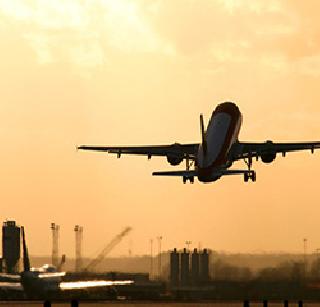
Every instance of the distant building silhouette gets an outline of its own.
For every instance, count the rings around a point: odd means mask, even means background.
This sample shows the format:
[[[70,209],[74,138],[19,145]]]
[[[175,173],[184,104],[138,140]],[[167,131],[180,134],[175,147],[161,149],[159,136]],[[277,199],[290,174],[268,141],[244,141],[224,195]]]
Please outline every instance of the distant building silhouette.
[[[194,249],[192,256],[191,255],[192,259],[191,264],[192,264],[191,269],[191,275],[192,283],[193,285],[197,285],[199,282],[199,264],[200,266],[199,259],[199,254],[197,250],[198,249]]]
[[[184,247],[183,253],[181,253],[181,262],[180,281],[181,286],[185,286],[189,284],[189,253]]]
[[[197,286],[201,284],[209,282],[209,254],[207,249],[204,249],[202,253],[195,249],[191,255],[190,254],[185,247],[181,253],[178,253],[176,247],[170,254],[170,282],[172,287],[181,286],[185,286],[192,285]]]
[[[209,254],[207,249],[204,249],[202,253],[200,255],[200,280],[203,284],[204,283],[209,281]]]
[[[2,250],[3,260],[5,267],[6,273],[17,273],[19,270],[20,248],[20,227],[16,225],[16,221],[7,221],[3,223],[2,232]]]
[[[170,280],[171,286],[178,286],[179,284],[179,277],[180,267],[180,263],[179,252],[178,254],[176,247],[170,254]]]

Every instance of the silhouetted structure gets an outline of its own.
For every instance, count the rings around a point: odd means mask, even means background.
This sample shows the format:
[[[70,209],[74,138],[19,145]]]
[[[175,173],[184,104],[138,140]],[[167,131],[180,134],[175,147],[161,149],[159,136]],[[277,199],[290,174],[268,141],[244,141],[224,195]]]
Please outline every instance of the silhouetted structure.
[[[178,286],[179,284],[179,278],[180,266],[180,262],[179,253],[178,253],[176,248],[174,248],[173,252],[170,253],[170,278],[171,286]]]
[[[96,267],[115,246],[120,243],[123,238],[124,237],[133,229],[130,227],[126,227],[123,231],[114,237],[103,249],[96,258],[92,259],[89,263],[84,270],[87,271],[91,271],[95,269]]]
[[[75,271],[77,272],[81,271],[82,267],[82,249],[83,231],[83,227],[78,225],[75,225],[74,232],[75,230]]]
[[[180,277],[181,286],[183,286],[188,285],[189,281],[189,253],[184,247],[183,253],[181,253],[181,279]]]
[[[52,237],[52,264],[56,267],[60,266],[59,265],[58,254],[59,256],[59,234],[60,226],[55,224],[56,223],[51,223]]]
[[[204,283],[209,281],[209,254],[207,249],[204,249],[202,253],[200,255],[200,280],[203,284]]]
[[[16,221],[7,221],[3,223],[2,232],[2,251],[3,259],[7,273],[15,273],[19,271],[18,265],[19,267],[20,251],[20,227],[16,226]]]
[[[192,263],[191,271],[191,275],[192,283],[193,285],[197,285],[199,282],[199,254],[196,248],[195,248],[192,254],[192,259],[191,263]]]
[[[209,282],[209,254],[207,249],[204,249],[202,253],[199,253],[197,249],[194,250],[190,258],[190,254],[185,247],[182,252],[179,253],[175,247],[174,249],[170,254],[170,283],[172,287],[182,286],[182,287],[190,285],[195,286]],[[189,266],[191,261],[191,267]]]

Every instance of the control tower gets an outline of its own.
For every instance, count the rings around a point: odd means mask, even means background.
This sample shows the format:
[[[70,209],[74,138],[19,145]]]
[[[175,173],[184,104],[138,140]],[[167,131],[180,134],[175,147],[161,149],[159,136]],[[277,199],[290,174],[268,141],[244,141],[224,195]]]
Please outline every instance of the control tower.
[[[5,269],[7,273],[17,273],[19,270],[20,248],[20,227],[16,225],[16,221],[7,221],[3,223],[2,232],[2,252]]]

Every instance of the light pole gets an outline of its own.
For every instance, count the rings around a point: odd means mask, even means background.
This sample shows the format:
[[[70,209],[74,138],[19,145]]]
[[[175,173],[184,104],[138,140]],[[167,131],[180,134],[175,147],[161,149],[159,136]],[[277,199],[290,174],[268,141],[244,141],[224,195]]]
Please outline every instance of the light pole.
[[[320,248],[317,248],[315,252],[316,254],[316,268],[317,276],[319,279],[319,275],[320,269],[319,271],[320,267]]]
[[[153,274],[153,239],[150,239],[150,278],[152,278]]]
[[[307,238],[305,238],[303,239],[304,251],[304,279],[306,279],[307,271]]]
[[[192,241],[188,240],[186,241],[185,242],[186,246],[187,244],[187,249],[189,252],[189,247],[191,243],[192,245]]]
[[[158,242],[158,250],[159,254],[158,263],[158,274],[160,280],[161,274],[161,246],[162,236],[158,236],[157,238]]]

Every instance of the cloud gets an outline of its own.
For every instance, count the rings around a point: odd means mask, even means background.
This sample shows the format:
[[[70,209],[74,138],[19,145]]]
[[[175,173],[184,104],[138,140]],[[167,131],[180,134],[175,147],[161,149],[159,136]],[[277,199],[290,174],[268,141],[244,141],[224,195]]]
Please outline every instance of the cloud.
[[[0,0],[0,12],[21,27],[21,33],[37,53],[38,61],[43,64],[58,61],[69,63],[86,69],[109,64],[115,54],[150,53],[175,57],[177,61],[184,61],[187,65],[193,63],[203,70],[220,71],[219,65],[256,62],[260,65],[267,65],[278,70],[287,68],[294,63],[298,73],[310,73],[315,77],[315,71],[308,68],[320,52],[320,27],[317,20],[316,6],[320,8],[319,2],[315,0],[304,3],[298,1],[278,0],[253,2],[248,0],[229,0],[203,1],[187,0],[165,1],[151,0],[85,1],[67,0],[62,3],[36,0],[26,2]]]
[[[20,26],[24,36],[37,53],[39,62],[44,64],[56,61],[64,61],[87,67],[101,65],[108,61],[109,54],[113,51],[128,53],[137,52],[150,52],[170,54],[174,53],[173,49],[162,41],[152,32],[140,14],[137,3],[125,0],[113,1],[94,1],[90,2],[70,0],[62,3],[39,0],[26,3],[19,1],[0,1],[0,12]]]
[[[304,63],[310,62],[320,51],[320,34],[316,7],[320,6],[319,2],[315,1],[307,4],[296,1],[262,1],[256,2],[245,0],[205,1],[188,1],[179,0],[175,1],[142,1],[145,15],[154,31],[165,41],[169,41],[179,55],[198,62],[198,57],[202,58],[203,66],[210,65],[237,63],[257,62],[261,65],[271,65],[270,68],[287,69],[292,63],[296,64],[296,73],[305,73],[309,70],[304,68]],[[152,11],[148,6],[153,6]],[[310,61],[305,59],[311,57]]]

